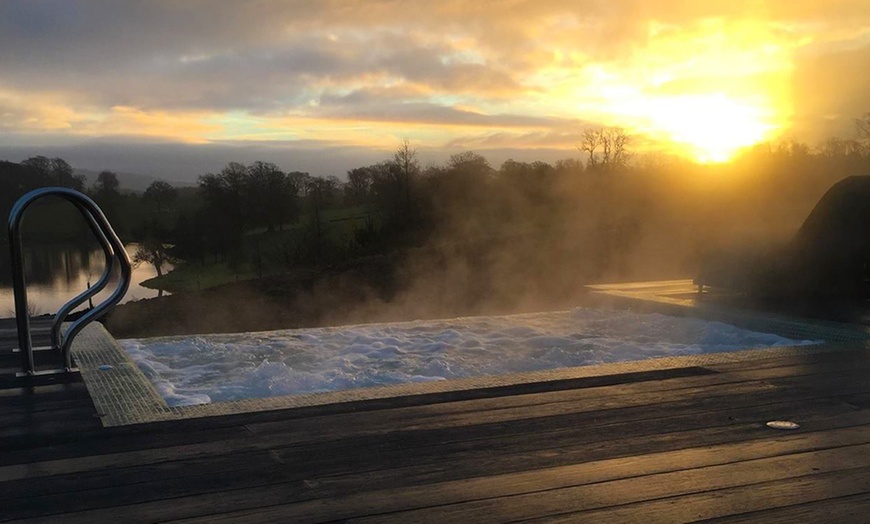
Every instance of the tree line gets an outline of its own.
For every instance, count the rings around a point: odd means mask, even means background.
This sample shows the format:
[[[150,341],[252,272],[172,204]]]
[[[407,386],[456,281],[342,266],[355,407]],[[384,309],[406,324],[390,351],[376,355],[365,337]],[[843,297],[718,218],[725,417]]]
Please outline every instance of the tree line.
[[[178,188],[156,180],[141,195],[124,191],[115,173],[102,170],[90,188],[65,160],[38,156],[19,163],[0,162],[0,203],[7,211],[18,196],[35,187],[57,185],[86,191],[98,202],[125,239],[140,243],[134,259],[154,265],[159,274],[169,261],[202,266],[225,264],[235,272],[258,275],[302,267],[327,268],[363,258],[401,253],[402,263],[445,279],[468,278],[465,291],[481,295],[510,292],[500,280],[511,280],[519,289],[531,283],[557,290],[596,278],[685,269],[713,239],[743,238],[762,228],[785,235],[833,181],[852,174],[870,174],[870,114],[856,121],[856,140],[829,139],[815,148],[793,141],[756,146],[729,164],[705,166],[669,157],[631,154],[631,136],[616,128],[591,129],[579,137],[577,156],[551,163],[508,160],[494,168],[484,156],[472,151],[457,152],[440,165],[421,166],[416,149],[406,140],[384,161],[348,170],[344,180],[284,170],[274,163],[255,161],[248,165],[231,161],[219,172],[202,174],[193,188]],[[478,279],[447,272],[465,271]]]

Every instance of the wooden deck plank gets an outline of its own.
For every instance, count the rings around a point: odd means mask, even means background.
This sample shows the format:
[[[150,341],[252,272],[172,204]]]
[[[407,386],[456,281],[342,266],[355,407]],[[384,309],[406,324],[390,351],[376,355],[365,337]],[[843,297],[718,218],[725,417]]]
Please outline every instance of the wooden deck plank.
[[[480,493],[486,490],[488,498],[549,490],[691,468],[724,464],[742,461],[865,444],[869,441],[867,426],[826,433],[806,434],[796,438],[778,441],[762,440],[751,442],[730,442],[715,446],[689,447],[667,451],[609,459],[577,462],[571,465],[540,469],[530,469],[508,474],[461,478],[457,480],[430,483],[424,486],[402,486],[398,484],[384,488],[376,482],[377,474],[360,481],[358,486],[366,486],[349,494],[332,489],[328,479],[315,479],[318,492],[333,497],[342,496],[343,504],[356,497],[372,499],[371,491],[386,490],[393,492],[404,490],[421,493],[409,498],[416,505],[423,505],[419,498],[426,492],[431,505],[469,501],[484,497]]]
[[[131,466],[108,466],[101,469],[71,472],[62,474],[32,476],[10,481],[0,482],[0,501],[32,497],[45,494],[61,495],[121,486],[204,475],[213,475],[238,470],[256,468],[266,469],[282,463],[270,450],[237,453],[193,459],[171,460]]]
[[[748,446],[758,442],[768,442],[772,435],[759,424],[735,424],[716,428],[709,428],[594,441],[590,442],[580,437],[570,445],[550,447],[551,442],[539,447],[522,450],[498,449],[489,454],[479,452],[474,449],[452,451],[440,460],[422,453],[419,462],[397,460],[384,465],[366,467],[358,466],[358,471],[311,478],[318,483],[320,492],[331,495],[343,495],[366,490],[421,485],[436,482],[446,482],[460,478],[483,477],[556,467],[562,465],[629,457],[637,458],[654,453],[660,453],[700,446],[713,447],[737,442]],[[837,442],[836,428],[818,432],[832,442]],[[870,432],[870,427],[858,426],[860,432]],[[313,474],[319,472],[319,468],[314,468]]]
[[[317,494],[302,481],[286,482],[272,482],[267,476],[262,486],[240,490],[218,491],[198,496],[166,498],[148,502],[132,504],[123,504],[107,508],[58,514],[42,515],[30,518],[9,520],[6,522],[55,523],[60,518],[66,524],[91,524],[99,522],[167,522],[173,519],[196,517],[205,514],[224,513],[242,508],[269,506],[294,502],[315,498]]]
[[[134,511],[130,508],[120,508],[120,510],[114,512],[114,514],[126,514],[125,511],[131,511],[133,512],[128,514],[132,515],[141,515],[139,508]],[[85,520],[97,517],[100,514],[89,514],[84,516]],[[250,498],[243,495],[245,494],[241,494],[243,499],[247,499]],[[226,500],[226,497],[223,497],[222,500]],[[208,503],[205,505],[211,507]],[[166,516],[165,513],[161,515]],[[250,501],[247,502],[250,503]]]
[[[370,414],[349,414],[290,421],[247,425],[253,434],[282,434],[289,440],[300,443],[315,440],[331,440],[350,435],[382,435],[401,430],[434,430],[475,426],[478,430],[522,420],[534,426],[535,419],[546,424],[599,424],[604,421],[637,420],[668,417],[687,412],[715,412],[739,406],[760,405],[807,400],[870,392],[870,381],[840,385],[837,391],[826,391],[831,385],[826,381],[817,387],[795,390],[763,382],[705,388],[693,394],[683,394],[676,398],[657,394],[641,395],[616,400],[600,399],[594,401],[552,404],[513,409],[491,410],[469,414],[415,417],[405,410],[390,410],[375,417]]]
[[[181,477],[154,478],[144,481],[127,484],[119,483],[95,489],[78,490],[73,493],[56,493],[40,489],[34,490],[30,496],[11,498],[3,501],[0,521],[28,518],[38,516],[63,515],[64,521],[101,522],[108,507],[112,512],[116,507],[138,506],[138,510],[130,510],[134,514],[143,515],[145,511],[153,511],[171,501],[172,513],[167,509],[161,509],[162,518],[176,518],[177,514],[192,515],[194,511],[202,512],[204,508],[219,511],[222,505],[214,502],[217,493],[224,498],[238,500],[249,498],[259,504],[266,498],[259,494],[255,498],[245,494],[271,489],[275,498],[266,499],[268,503],[295,501],[313,496],[303,479],[296,479],[292,470],[272,459],[271,464],[251,464],[247,467],[224,470],[214,470]]]
[[[870,358],[865,347],[858,344],[845,346],[841,349],[824,352],[786,355],[780,355],[757,359],[742,359],[717,363],[707,363],[704,367],[721,372],[763,369],[768,367],[832,365],[836,363],[848,362],[863,366]]]
[[[100,433],[103,428],[95,414],[93,406],[82,405],[74,410],[70,418],[59,416],[46,419],[39,418],[30,423],[24,423],[18,426],[0,427],[0,446],[9,449],[18,448],[22,446],[41,445],[77,438],[89,437]]]
[[[870,475],[870,443],[857,446],[794,454],[694,468],[694,456],[684,460],[689,469],[648,474],[629,465],[623,473],[628,477],[602,481],[598,463],[591,463],[570,471],[544,471],[538,478],[545,478],[547,482],[536,486],[522,483],[526,479],[507,476],[487,478],[485,482],[476,480],[455,482],[448,486],[438,484],[422,487],[371,492],[352,497],[276,506],[250,511],[208,515],[185,522],[205,522],[282,521],[304,523],[343,520],[362,523],[395,522],[435,523],[448,522],[475,522],[481,524],[518,520],[634,503],[668,497],[729,488],[863,467]],[[657,457],[652,457],[650,467],[655,467]],[[550,486],[562,483],[570,486],[554,488]],[[680,453],[691,455],[691,449],[676,454],[678,459]],[[659,467],[668,469],[667,463],[659,463]],[[462,497],[471,501],[455,503]],[[866,454],[865,458],[855,459],[859,454]],[[396,507],[415,508],[401,511]],[[604,471],[613,464],[603,465]]]
[[[0,390],[10,388],[15,389],[19,389],[26,384],[34,387],[57,384],[65,384],[73,382],[80,382],[81,380],[77,373],[66,373],[54,375],[39,375],[31,377],[20,378],[12,375],[0,375]]]
[[[391,413],[397,418],[404,420],[415,420],[415,416],[431,414],[432,408],[425,406],[417,408],[402,408],[399,410],[392,410],[382,412],[384,413]],[[311,428],[312,420],[315,425],[319,421],[325,421],[325,425],[334,425],[330,421],[330,417],[310,418],[300,420],[295,418],[289,418],[293,422],[286,422],[304,428],[302,432],[310,435],[313,430]],[[350,413],[345,416],[355,421],[369,420],[373,418],[366,413]],[[393,422],[388,420],[385,423],[388,428],[395,429]],[[448,409],[455,409],[455,406],[462,404],[450,403]],[[760,385],[759,387],[765,388],[770,386]],[[435,414],[437,414],[439,408],[435,408]],[[248,427],[255,427],[252,424]],[[286,432],[279,431],[286,435]],[[290,413],[290,417],[294,414]]]
[[[477,446],[476,441],[489,438],[504,439],[514,444],[528,441],[527,435],[549,435],[556,430],[570,432],[553,441],[555,446],[562,445],[565,439],[577,439],[584,435],[579,441],[612,439],[615,431],[622,436],[635,434],[644,435],[701,427],[729,425],[749,420],[757,424],[760,418],[800,413],[789,411],[791,402],[768,404],[760,413],[747,406],[706,415],[699,415],[704,409],[681,413],[678,417],[663,418],[643,410],[635,411],[633,419],[620,412],[615,413],[586,415],[582,418],[536,418],[496,424],[482,424],[469,427],[395,431],[385,438],[380,432],[372,437],[384,447],[406,447],[470,441],[469,447]],[[128,437],[134,445],[137,440],[146,442],[155,449],[146,452],[140,449],[103,456],[111,452],[113,445],[129,446],[125,433],[101,442],[96,447],[86,440],[79,444],[66,444],[71,453],[98,453],[68,462],[60,458],[56,460],[39,460],[39,449],[25,457],[32,461],[44,462],[41,471],[60,473],[67,467],[75,467],[81,470],[87,467],[99,468],[108,463],[132,465],[140,461],[203,456],[268,448],[292,448],[304,445],[294,437],[279,433],[261,436],[266,438],[252,439],[244,428],[235,428],[228,431],[200,432],[202,444],[190,444],[193,434],[187,432]],[[853,407],[837,401],[812,402],[807,400],[803,407],[827,413],[854,411]],[[365,435],[352,433],[345,441],[335,443],[336,449],[356,446]],[[0,480],[21,468],[0,467]],[[51,448],[48,457],[63,456],[63,446]],[[173,439],[182,439],[183,445],[172,446]],[[487,442],[487,449],[499,449],[495,443]],[[309,448],[301,447],[299,453],[308,453]],[[314,441],[318,447],[324,441]]]
[[[815,502],[804,503],[771,509],[740,514],[706,520],[708,524],[751,524],[762,522],[769,524],[792,524],[798,522],[826,522],[853,523],[866,522],[870,513],[870,493],[861,493],[863,494],[833,498]]]
[[[90,400],[87,395],[75,395],[67,398],[47,399],[40,401],[35,399],[29,402],[0,407],[3,414],[0,418],[0,427],[15,424],[12,421],[13,417],[19,417],[40,414],[45,417],[53,417],[64,416],[65,413],[83,409],[90,409],[90,414],[97,414],[92,405],[88,406]]]
[[[41,428],[49,424],[53,425],[58,423],[78,425],[78,421],[89,418],[96,418],[97,414],[94,407],[78,399],[72,399],[65,401],[55,401],[43,404],[26,406],[7,410],[0,418],[0,438],[9,435],[19,433],[22,429],[29,432],[33,428]]]
[[[10,406],[21,404],[65,399],[72,398],[90,398],[86,386],[81,382],[76,382],[72,383],[29,387],[20,387],[4,389],[0,389],[0,409]]]
[[[870,469],[863,467],[741,486],[614,507],[591,511],[577,512],[532,520],[527,522],[558,524],[585,521],[605,524],[631,522],[658,523],[689,522],[786,507],[809,502],[823,501],[867,493],[870,488]]]
[[[494,474],[501,469],[528,469],[541,468],[554,464],[599,460],[603,457],[647,453],[657,445],[647,437],[627,438],[620,436],[597,444],[571,443],[567,438],[554,462],[554,453],[543,453],[539,458],[529,454],[531,450],[540,453],[538,446],[530,446],[528,441],[515,440],[515,447],[488,446],[485,452],[474,447],[435,446],[431,449],[417,447],[418,452],[411,456],[406,455],[406,446],[371,446],[368,442],[349,443],[343,447],[328,445],[322,448],[293,449],[284,451],[274,448],[252,452],[239,452],[154,462],[139,466],[122,466],[115,460],[107,460],[105,468],[87,471],[74,469],[68,473],[44,476],[32,476],[21,481],[0,483],[0,500],[26,495],[32,489],[55,493],[153,481],[162,479],[201,475],[215,471],[231,471],[255,466],[266,468],[278,461],[301,471],[299,478],[311,479],[322,485],[321,491],[333,494],[362,486],[372,489],[389,486],[389,481],[398,486],[417,484],[434,480],[431,470],[448,472],[456,477],[478,475],[482,472]],[[771,430],[760,429],[760,424],[747,425],[731,425],[720,431],[705,429],[684,435],[668,434],[658,440],[663,449],[716,442],[745,442],[749,431],[762,440]],[[835,432],[829,437],[832,443],[838,438]],[[500,461],[505,464],[501,468],[493,461]],[[472,469],[482,462],[477,472]],[[32,467],[45,467],[35,463]]]
[[[155,433],[140,429],[140,435],[125,433],[112,435],[102,428],[84,435],[68,435],[66,441],[60,439],[50,444],[38,442],[17,449],[4,448],[5,452],[0,454],[0,481],[39,475],[55,474],[73,471],[84,471],[112,465],[139,465],[158,461],[167,457],[191,457],[217,454],[256,448],[244,448],[244,438],[249,434],[244,427],[229,427],[195,432]]]
[[[661,418],[659,413],[651,413],[646,410],[639,412],[635,411],[635,419],[630,416],[631,414],[624,411],[610,414],[612,419],[608,419],[605,413],[599,413],[587,418],[570,417],[563,421],[550,419],[535,419],[525,420],[519,425],[512,425],[505,428],[507,434],[528,433],[535,433],[545,429],[550,429],[561,426],[575,426],[580,425],[592,427],[597,425],[620,422],[618,420],[635,420],[637,416],[642,415],[644,419],[655,418]],[[462,432],[462,436],[472,439],[485,438],[488,432],[498,434],[502,432],[501,426],[492,427],[477,423],[477,427]],[[278,443],[288,446],[298,442],[293,435],[289,436],[285,433],[281,433]],[[438,441],[449,441],[450,437],[442,432],[436,432],[431,434]],[[362,434],[351,432],[355,438],[359,438]],[[218,447],[218,452],[226,451],[225,447]],[[705,407],[697,403],[694,408]],[[236,443],[228,443],[227,446],[232,447]],[[367,422],[363,419],[356,422],[360,423]],[[266,445],[276,445],[275,441]],[[297,424],[305,425],[297,420]],[[164,440],[163,445],[169,445]],[[402,428],[393,428],[395,431]],[[693,413],[702,410],[694,410]],[[734,417],[730,413],[728,417]]]
[[[27,522],[152,522],[178,519],[204,522],[254,520],[309,522],[342,519],[351,521],[496,522],[525,519],[561,522],[592,521],[677,521],[701,518],[781,522],[813,516],[855,516],[870,503],[870,352],[860,351],[779,356],[761,359],[415,396],[106,429],[100,425],[86,390],[75,376],[69,384],[37,384],[25,388],[16,380],[0,381],[0,520],[23,519]],[[797,432],[779,432],[764,426],[764,421],[791,418],[803,426]],[[0,364],[15,361],[13,356],[0,354]]]
[[[289,461],[288,464],[292,464],[296,467],[301,467],[305,470],[309,470],[316,469],[316,464],[303,464],[305,463],[300,464],[293,461]],[[123,483],[123,479],[126,478],[135,481],[137,477],[133,474],[129,475],[122,474],[117,476],[117,483]],[[192,464],[188,463],[187,466],[189,466],[192,472],[191,475],[201,475],[203,471],[198,471],[196,468],[196,464]],[[49,489],[53,492],[57,486],[46,485],[36,488]],[[115,500],[114,498],[110,497],[103,497],[107,500]],[[149,479],[153,482],[159,482],[159,479]],[[50,500],[46,500],[46,506],[52,506],[49,504]],[[137,489],[144,487],[141,484],[136,486]],[[619,448],[619,441],[614,444]],[[106,479],[111,478],[111,475],[106,475]],[[74,479],[70,478],[69,482],[74,482]],[[0,486],[0,492],[3,492],[2,486]],[[866,434],[866,432],[862,430],[861,434]],[[86,482],[88,479],[86,478],[81,479]],[[37,505],[42,508],[43,504],[42,504]],[[208,465],[208,462],[204,462],[204,464]],[[143,480],[149,480],[147,477]],[[318,486],[319,493],[321,490]],[[73,499],[78,501],[78,498]],[[355,465],[350,464],[351,467]],[[183,461],[182,464],[186,464]],[[118,471],[116,468],[114,471]]]

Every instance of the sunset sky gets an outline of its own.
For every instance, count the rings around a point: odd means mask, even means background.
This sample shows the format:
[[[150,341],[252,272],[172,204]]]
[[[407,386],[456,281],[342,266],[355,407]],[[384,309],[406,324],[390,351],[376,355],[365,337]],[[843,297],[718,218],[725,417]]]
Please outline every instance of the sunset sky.
[[[153,0],[132,1],[8,0],[0,4],[0,158],[17,161],[35,154],[64,157],[77,167],[138,172],[187,180],[231,161],[265,160],[322,175],[342,175],[346,169],[383,159],[404,137],[417,147],[424,162],[439,162],[452,153],[469,149],[484,153],[496,166],[506,158],[551,160],[581,156],[576,147],[584,128],[622,125],[632,136],[632,150],[669,152],[705,162],[727,160],[741,147],[762,141],[792,138],[813,144],[829,136],[853,137],[852,119],[870,111],[870,2],[866,0],[794,0],[779,2],[724,0],[416,1],[384,0],[243,1]]]

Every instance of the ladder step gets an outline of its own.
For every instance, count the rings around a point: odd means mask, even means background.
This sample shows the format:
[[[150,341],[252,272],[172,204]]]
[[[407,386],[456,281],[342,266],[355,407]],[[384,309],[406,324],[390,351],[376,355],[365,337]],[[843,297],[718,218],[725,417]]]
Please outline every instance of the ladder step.
[[[28,375],[20,372],[16,375],[0,375],[0,390],[12,388],[33,387],[48,385],[65,384],[79,382],[81,381],[81,375],[78,371],[72,372],[68,372],[61,370],[55,370],[44,372],[36,372],[32,375]]]
[[[79,371],[78,367],[74,367],[69,370],[62,369],[44,370],[37,370],[32,373],[28,373],[20,371],[16,373],[16,377],[20,378],[25,377],[40,377],[56,375],[60,375],[70,373],[78,373]]]
[[[51,351],[53,348],[50,346],[38,346],[32,348],[34,352],[47,351]],[[19,353],[21,352],[20,348],[16,347],[12,349],[12,353]]]

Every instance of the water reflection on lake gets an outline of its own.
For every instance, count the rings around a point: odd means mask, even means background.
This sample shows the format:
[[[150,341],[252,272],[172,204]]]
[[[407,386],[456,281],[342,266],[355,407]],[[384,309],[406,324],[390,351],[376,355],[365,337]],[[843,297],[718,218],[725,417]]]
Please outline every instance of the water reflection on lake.
[[[25,246],[24,251],[25,271],[30,309],[37,314],[54,313],[65,303],[88,287],[88,282],[95,283],[101,276],[105,266],[105,259],[102,251],[91,246],[55,245]],[[14,302],[8,253],[3,253],[0,259],[0,317],[14,317]],[[122,302],[158,297],[158,291],[142,287],[140,283],[157,275],[155,269],[150,264],[141,264],[134,269],[130,288]],[[95,305],[109,296],[115,289],[115,279],[93,299]],[[136,249],[136,244],[128,244],[126,248],[131,257]],[[8,246],[3,246],[4,251],[8,251]]]

